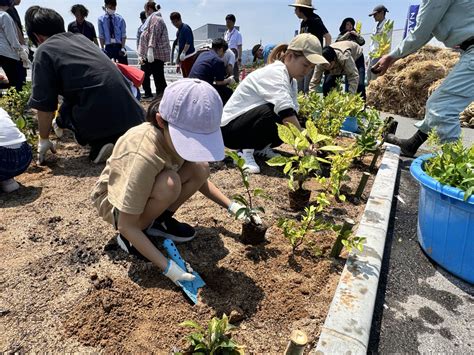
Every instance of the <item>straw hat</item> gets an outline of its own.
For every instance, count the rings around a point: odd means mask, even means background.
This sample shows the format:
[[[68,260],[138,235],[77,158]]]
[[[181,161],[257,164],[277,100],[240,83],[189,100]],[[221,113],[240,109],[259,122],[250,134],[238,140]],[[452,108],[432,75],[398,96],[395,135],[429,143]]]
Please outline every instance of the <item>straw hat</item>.
[[[289,5],[289,6],[296,7],[302,7],[306,8],[315,9],[312,5],[312,0],[295,0],[297,1],[293,4]]]

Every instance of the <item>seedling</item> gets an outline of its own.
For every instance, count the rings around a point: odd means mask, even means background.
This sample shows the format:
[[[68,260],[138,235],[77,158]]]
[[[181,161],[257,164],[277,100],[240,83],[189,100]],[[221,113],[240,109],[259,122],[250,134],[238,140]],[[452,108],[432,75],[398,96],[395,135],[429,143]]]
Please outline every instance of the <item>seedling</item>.
[[[352,230],[355,224],[353,220],[349,218],[346,218],[343,225],[335,226],[333,229],[338,232],[338,236],[336,240],[330,253],[330,257],[338,257],[344,246],[350,253],[354,247],[360,251],[363,251],[363,245],[366,240],[366,238],[353,235]]]
[[[359,147],[361,152],[361,157],[368,153],[374,153],[378,148],[385,128],[383,120],[381,119],[378,111],[372,108],[366,108],[364,112],[362,112],[358,119],[358,124],[360,132],[359,136],[357,136],[356,141],[357,146]]]
[[[429,135],[428,144],[436,150],[435,155],[426,162],[423,168],[427,174],[442,184],[458,188],[464,191],[464,200],[467,201],[474,192],[474,144],[469,148],[464,148],[461,138],[454,142],[446,143],[442,144],[437,134],[433,130]]]
[[[394,20],[387,20],[383,27],[381,32],[379,34],[373,35],[371,37],[372,42],[377,44],[375,49],[369,53],[370,58],[380,58],[386,54],[390,51],[391,43],[391,37],[394,25]]]
[[[239,171],[242,181],[245,188],[247,197],[241,194],[234,194],[233,199],[244,206],[237,211],[235,215],[236,219],[243,219],[244,221],[242,235],[242,241],[247,244],[257,244],[264,241],[265,234],[267,227],[262,222],[259,216],[259,213],[265,213],[264,208],[260,206],[256,206],[254,203],[254,198],[260,197],[269,199],[270,197],[261,188],[250,189],[249,175],[246,168],[244,168],[245,160],[238,155],[235,151],[230,151],[225,154],[232,158]]]
[[[224,313],[222,319],[215,317],[211,319],[206,329],[196,322],[189,320],[182,322],[179,326],[187,327],[195,329],[195,331],[186,337],[190,344],[190,349],[189,353],[207,355],[234,355],[243,354],[243,347],[231,339],[231,331],[237,327],[230,324],[227,316]]]
[[[340,193],[340,189],[343,182],[349,180],[347,172],[351,165],[354,159],[360,155],[361,150],[356,146],[341,153],[330,156],[331,163],[330,176],[328,180],[329,184],[328,188],[331,194],[341,201],[346,201],[346,196]]]
[[[305,208],[300,223],[292,219],[280,219],[277,226],[282,229],[284,235],[288,240],[292,248],[293,253],[304,243],[309,236],[319,231],[331,229],[333,226],[321,218],[317,218],[317,214],[323,211],[330,203],[325,194],[321,192],[316,199],[316,204]]]

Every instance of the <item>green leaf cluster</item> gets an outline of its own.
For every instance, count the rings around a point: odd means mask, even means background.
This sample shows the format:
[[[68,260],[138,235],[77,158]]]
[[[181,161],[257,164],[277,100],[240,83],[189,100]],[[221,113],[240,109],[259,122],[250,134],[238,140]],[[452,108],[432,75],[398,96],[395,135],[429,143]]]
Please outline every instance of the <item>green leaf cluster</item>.
[[[255,206],[254,201],[254,197],[260,197],[266,199],[270,199],[270,197],[263,189],[259,188],[252,189],[250,188],[249,173],[247,172],[247,168],[244,168],[245,162],[243,158],[239,156],[237,152],[233,151],[229,151],[225,154],[233,159],[234,163],[239,171],[241,178],[243,184],[246,190],[247,197],[241,194],[237,194],[233,195],[233,199],[243,205],[244,207],[238,210],[235,216],[237,220],[242,217],[246,217],[243,219],[252,221],[254,216],[255,216],[260,212],[265,213],[264,207],[259,206]]]
[[[441,144],[438,136],[433,130],[429,136],[428,142],[431,147],[435,148],[436,152],[434,156],[424,163],[424,171],[430,176],[441,183],[453,187],[458,188],[465,192],[464,196],[464,200],[468,200],[470,196],[474,194],[474,144],[469,148],[464,147],[461,138],[457,141],[448,143]]]
[[[287,125],[278,124],[278,134],[281,140],[292,147],[294,151],[293,156],[281,156],[275,157],[267,161],[267,164],[271,166],[282,166],[284,174],[289,175],[289,185],[290,189],[295,190],[302,189],[304,182],[310,178],[312,173],[320,169],[320,162],[330,163],[328,161],[318,156],[317,152],[322,151],[327,152],[342,151],[343,148],[331,144],[325,145],[321,144],[332,141],[331,137],[319,133],[315,125],[312,121],[306,121],[306,128],[301,131],[291,123]]]
[[[373,152],[378,148],[378,142],[382,140],[382,136],[385,128],[384,121],[380,118],[380,114],[376,109],[367,107],[358,118],[358,124],[360,132],[356,139],[356,143],[361,152],[362,156],[368,153]]]
[[[187,339],[190,343],[193,354],[212,355],[234,355],[243,354],[243,347],[231,339],[230,333],[235,327],[229,323],[228,317],[224,314],[221,319],[214,317],[209,322],[207,328],[203,327],[196,322],[188,320],[180,324],[182,326],[194,329],[196,331],[187,336]]]
[[[321,192],[316,199],[316,204],[305,208],[304,212],[301,219],[299,222],[293,219],[283,218],[279,220],[278,227],[282,229],[284,235],[287,239],[292,247],[293,252],[306,241],[308,237],[313,236],[317,232],[325,230],[329,230],[333,228],[333,225],[317,217],[330,202],[325,194]]]
[[[394,24],[394,20],[387,20],[383,27],[381,32],[378,34],[370,36],[372,41],[377,44],[376,49],[369,53],[370,58],[379,58],[384,55],[389,53],[391,45],[391,34],[393,30]]]
[[[363,247],[366,241],[366,238],[352,235],[350,235],[345,238],[342,239],[341,242],[346,250],[350,253],[354,248],[360,251],[361,252],[363,251]],[[353,232],[349,231],[347,232],[351,233]]]
[[[330,176],[328,180],[330,193],[341,201],[345,201],[346,197],[340,193],[340,189],[343,181],[349,180],[347,174],[347,172],[352,164],[353,160],[361,155],[361,149],[357,145],[345,151],[337,154],[332,155],[328,158],[331,160]]]
[[[22,90],[18,92],[15,88],[9,88],[5,95],[0,98],[0,105],[10,116],[20,131],[24,134],[30,144],[36,147],[37,135],[36,131],[37,127],[35,120],[27,114],[28,102],[29,98],[31,95],[31,82],[29,82],[24,85]]]

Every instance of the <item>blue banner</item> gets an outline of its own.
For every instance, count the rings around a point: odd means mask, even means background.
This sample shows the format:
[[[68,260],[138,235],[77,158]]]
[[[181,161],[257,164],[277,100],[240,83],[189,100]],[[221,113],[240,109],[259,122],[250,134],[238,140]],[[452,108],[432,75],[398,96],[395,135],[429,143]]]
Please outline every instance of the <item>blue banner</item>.
[[[417,20],[417,16],[419,11],[420,5],[410,5],[409,8],[405,27],[404,34],[403,38],[405,38],[410,30],[413,30],[416,26]]]

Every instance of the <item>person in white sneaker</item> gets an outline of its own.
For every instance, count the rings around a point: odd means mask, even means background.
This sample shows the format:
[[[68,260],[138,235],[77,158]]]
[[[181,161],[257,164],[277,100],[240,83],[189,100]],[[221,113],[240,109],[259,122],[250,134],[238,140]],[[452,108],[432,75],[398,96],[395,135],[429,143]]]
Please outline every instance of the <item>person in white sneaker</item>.
[[[157,99],[150,104],[147,116],[147,122],[130,129],[116,142],[111,156],[107,161],[106,166],[94,187],[91,196],[100,216],[118,230],[117,242],[122,249],[141,258],[152,262],[160,268],[164,274],[175,282],[179,280],[188,280],[189,274],[163,255],[156,246],[164,238],[180,242],[190,241],[196,233],[192,227],[173,218],[175,211],[193,195],[198,191],[213,201],[226,208],[233,215],[243,207],[225,197],[209,180],[209,161],[219,161],[224,159],[224,146],[220,126],[222,111],[222,103],[217,91],[205,81],[187,78],[179,80],[166,87],[162,100]]]
[[[272,52],[269,58],[270,64],[249,74],[240,84],[224,107],[221,125],[225,147],[232,149],[240,150],[240,154],[246,161],[245,166],[249,173],[259,173],[260,169],[254,159],[254,154],[268,159],[277,154],[270,148],[280,146],[282,142],[279,137],[276,123],[285,124],[290,123],[301,129],[297,116],[299,108],[297,101],[297,80],[301,79],[310,72],[316,64],[327,64],[326,60],[322,55],[322,49],[319,40],[311,34],[299,34],[287,45],[278,45]]]
[[[27,169],[31,162],[32,158],[32,153],[31,148],[27,142],[23,133],[19,130],[6,111],[2,108],[0,108],[0,192],[4,192],[8,193],[17,190],[20,186],[13,178],[21,174]]]

